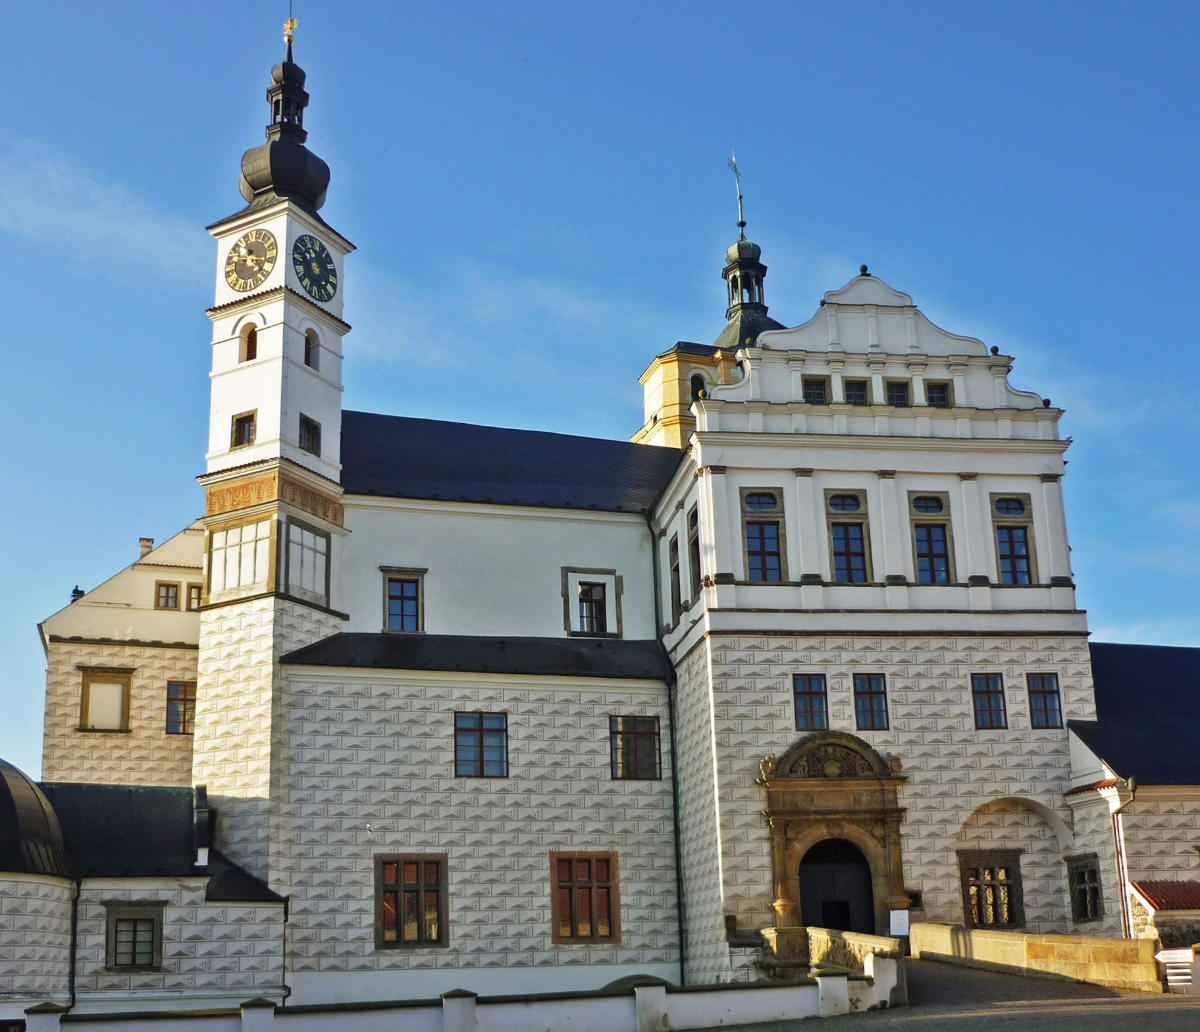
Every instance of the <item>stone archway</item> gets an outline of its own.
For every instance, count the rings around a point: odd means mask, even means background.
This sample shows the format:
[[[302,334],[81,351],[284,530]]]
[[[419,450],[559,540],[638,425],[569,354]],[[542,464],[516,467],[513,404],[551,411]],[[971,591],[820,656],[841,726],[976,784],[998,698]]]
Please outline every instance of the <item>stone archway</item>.
[[[829,839],[842,839],[860,851],[869,866],[874,912],[874,932],[887,935],[890,909],[907,909],[909,902],[902,878],[900,826],[904,811],[898,804],[898,789],[907,779],[898,773],[898,761],[889,764],[867,743],[848,733],[816,732],[797,741],[777,762],[773,755],[763,759],[758,783],[767,790],[767,807],[764,813],[771,830],[776,927],[818,924],[820,915],[804,915],[801,904],[800,864],[813,847]]]

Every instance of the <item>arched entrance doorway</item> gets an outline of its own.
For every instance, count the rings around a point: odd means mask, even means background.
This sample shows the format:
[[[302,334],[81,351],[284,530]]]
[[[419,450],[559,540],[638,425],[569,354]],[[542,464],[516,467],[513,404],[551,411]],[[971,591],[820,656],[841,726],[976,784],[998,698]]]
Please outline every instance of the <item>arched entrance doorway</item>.
[[[871,870],[867,859],[857,847],[845,839],[826,839],[810,848],[800,863],[799,876],[801,911],[808,923],[827,928],[871,934],[875,932],[875,912]]]

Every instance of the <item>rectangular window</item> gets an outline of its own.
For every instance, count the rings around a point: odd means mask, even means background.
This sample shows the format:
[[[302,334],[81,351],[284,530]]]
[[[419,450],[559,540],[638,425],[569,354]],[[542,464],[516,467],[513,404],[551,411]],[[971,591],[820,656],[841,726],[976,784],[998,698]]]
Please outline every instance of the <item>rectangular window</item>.
[[[653,716],[609,716],[612,779],[648,780],[661,778],[660,738],[658,718]]]
[[[743,489],[741,493],[743,526],[746,549],[747,580],[761,582],[781,582],[784,578],[782,528],[782,506],[780,496],[775,490]]]
[[[198,611],[201,605],[203,584],[191,583],[187,587],[187,611]]]
[[[681,582],[680,555],[678,536],[674,534],[670,539],[668,547],[669,577],[670,603],[672,624],[678,622],[682,609]]]
[[[552,896],[552,942],[557,944],[576,943],[615,943],[620,941],[617,857],[616,853],[586,852],[551,852],[550,857]]]
[[[1058,679],[1056,674],[1029,674],[1027,678],[1028,686],[1031,727],[1035,729],[1054,729],[1063,727]]]
[[[167,685],[166,702],[166,734],[192,734],[194,729],[194,721],[196,694],[196,681],[169,681]]]
[[[423,631],[423,570],[411,570],[383,567],[384,578],[385,610],[384,631],[419,633]]]
[[[93,731],[127,731],[129,727],[129,713],[132,669],[93,668],[84,670],[82,678],[80,730]]]
[[[180,585],[176,583],[164,582],[156,582],[155,591],[155,609],[178,610],[179,606]]]
[[[943,523],[935,524],[914,524],[914,532],[916,551],[917,579],[920,584],[950,584],[949,561],[949,553],[947,537],[947,526]]]
[[[329,535],[295,522],[289,517],[287,528],[287,541],[285,582],[287,594],[326,606],[329,598],[329,566],[328,557],[330,545]]]
[[[887,708],[885,675],[881,674],[854,674],[854,696],[856,719],[857,730],[887,730],[889,726]]]
[[[1031,500],[1029,494],[1003,495],[992,493],[990,497],[992,518],[995,530],[999,579],[1002,585],[1031,585],[1036,579],[1032,543]]]
[[[455,754],[455,777],[467,777],[503,778],[508,776],[507,733],[507,713],[466,712],[455,713],[454,726]]]
[[[607,632],[607,600],[606,585],[602,582],[592,582],[580,581],[579,586],[579,626],[582,633],[602,634]]]
[[[1102,897],[1099,862],[1096,853],[1067,857],[1068,883],[1072,912],[1072,919],[1076,922],[1087,922],[1099,920],[1103,915]]]
[[[301,450],[319,456],[321,451],[321,426],[319,422],[301,413],[299,417],[299,429],[298,442]]]
[[[908,407],[910,403],[909,396],[909,383],[905,381],[889,381],[885,384],[886,400],[888,405],[896,407]]]
[[[1016,850],[998,850],[986,852],[961,852],[959,858],[965,921],[968,927],[1013,928],[1020,927],[1024,922],[1019,859],[1021,854]]]
[[[869,388],[867,380],[843,380],[844,395],[846,403],[858,406],[865,406],[869,404]]]
[[[822,405],[828,404],[829,393],[828,388],[828,382],[825,378],[813,377],[802,377],[803,400],[809,404]]]
[[[975,729],[1003,729],[1007,727],[1005,699],[1002,674],[972,674],[971,679]]]
[[[827,729],[827,706],[826,683],[824,675],[810,674],[793,675],[796,729],[808,731],[823,730]]]
[[[693,605],[699,599],[702,583],[700,561],[700,544],[698,518],[698,512],[696,507],[692,507],[688,514],[687,522],[688,530],[688,551],[690,598]]]
[[[926,382],[925,386],[926,400],[927,406],[945,408],[951,407],[951,385],[947,382]]]
[[[244,447],[255,443],[256,431],[256,411],[233,415],[231,425],[231,448]]]
[[[374,857],[375,879],[375,945],[377,949],[428,947],[444,947],[449,943],[446,926],[447,858],[444,854],[410,855],[378,854]]]
[[[163,904],[132,904],[128,905],[106,904],[106,966],[111,969],[132,970],[154,970],[161,967],[162,959]]]
[[[256,586],[266,587],[269,582],[270,574],[272,519],[212,531],[209,548],[209,586],[210,596],[232,589]]]
[[[869,583],[871,576],[870,569],[866,495],[864,491],[827,489],[825,493],[826,516],[829,530],[829,544],[832,563],[832,578],[835,583],[850,584]]]

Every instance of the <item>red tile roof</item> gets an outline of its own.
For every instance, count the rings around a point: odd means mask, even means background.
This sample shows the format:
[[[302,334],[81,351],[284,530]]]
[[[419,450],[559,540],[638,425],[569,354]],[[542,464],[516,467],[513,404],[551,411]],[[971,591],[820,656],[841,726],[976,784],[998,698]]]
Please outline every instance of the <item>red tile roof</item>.
[[[1132,882],[1135,889],[1148,900],[1157,911],[1182,910],[1200,910],[1200,881],[1194,880],[1151,880]]]
[[[1114,787],[1122,783],[1119,779],[1114,778],[1101,780],[1087,785],[1079,786],[1068,790],[1063,794],[1068,795],[1078,794],[1090,791]]]

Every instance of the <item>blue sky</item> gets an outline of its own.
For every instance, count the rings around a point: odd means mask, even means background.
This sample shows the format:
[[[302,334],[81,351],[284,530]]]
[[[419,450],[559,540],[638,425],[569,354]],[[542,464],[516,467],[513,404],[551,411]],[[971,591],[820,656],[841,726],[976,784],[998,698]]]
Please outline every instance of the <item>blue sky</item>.
[[[771,315],[795,326],[864,262],[949,331],[976,336],[1016,357],[1013,381],[1067,409],[1062,430],[1074,438],[1065,486],[1079,600],[1098,639],[1200,645],[1196,271],[1200,9],[1194,3],[681,3],[297,3],[297,59],[308,72],[310,145],[334,171],[323,215],[359,246],[346,271],[345,407],[624,438],[642,422],[638,375],[652,356],[680,339],[711,342],[723,326],[722,251],[737,233],[733,183],[724,162],[735,147],[743,170],[749,235],[763,247]],[[206,422],[214,244],[202,228],[237,209],[240,153],[262,140],[269,66],[280,58],[284,4],[211,2],[203,5],[41,3],[8,10],[0,50],[0,83],[9,102],[0,125],[0,252],[7,256],[0,297],[7,332],[1,517],[9,545],[0,568],[0,629],[7,659],[0,755],[34,774],[39,770],[44,662],[35,624],[65,603],[75,583],[89,589],[135,558],[139,535],[164,539],[198,515]]]

